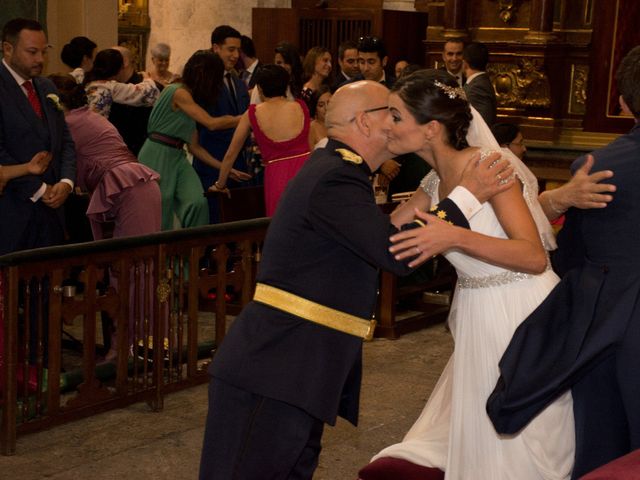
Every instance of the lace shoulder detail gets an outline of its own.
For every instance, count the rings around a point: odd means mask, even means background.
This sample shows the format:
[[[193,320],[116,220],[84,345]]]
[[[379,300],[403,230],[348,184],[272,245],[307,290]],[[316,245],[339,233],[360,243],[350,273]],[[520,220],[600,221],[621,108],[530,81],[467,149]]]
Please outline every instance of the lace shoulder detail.
[[[428,195],[433,198],[435,194],[439,184],[440,179],[438,175],[435,170],[431,170],[421,181],[420,184],[420,188]]]

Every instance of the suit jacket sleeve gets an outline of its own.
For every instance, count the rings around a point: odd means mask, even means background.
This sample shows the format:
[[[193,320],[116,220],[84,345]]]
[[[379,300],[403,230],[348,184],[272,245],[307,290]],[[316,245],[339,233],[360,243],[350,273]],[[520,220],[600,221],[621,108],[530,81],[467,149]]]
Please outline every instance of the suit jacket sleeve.
[[[19,197],[26,200],[33,196],[43,183],[42,176],[29,175],[12,179],[6,186],[7,191],[12,191]],[[0,165],[18,165],[24,162],[19,159],[14,157],[7,148],[9,140],[6,135],[7,129],[4,124],[8,119],[5,112],[0,112]],[[4,108],[0,101],[0,111]]]
[[[69,179],[75,183],[77,171],[75,146],[66,122],[64,120],[61,122],[62,134],[60,154],[60,174],[56,181],[63,179]]]
[[[570,209],[566,214],[564,224],[558,235],[558,248],[552,254],[552,263],[554,271],[561,277],[565,275],[568,271],[582,264],[586,255],[584,240],[581,228],[583,217],[583,212],[575,207]],[[575,160],[571,167],[572,175],[584,163],[585,157],[583,156]]]
[[[56,183],[63,179],[68,179],[75,182],[77,172],[75,146],[62,111],[58,109],[52,101],[48,100],[44,103],[48,115],[53,119],[50,123],[50,134],[52,137],[53,152],[54,157],[53,162],[55,166],[54,174]],[[42,90],[47,93],[44,95],[53,94],[58,95],[57,89],[48,79],[44,79]]]

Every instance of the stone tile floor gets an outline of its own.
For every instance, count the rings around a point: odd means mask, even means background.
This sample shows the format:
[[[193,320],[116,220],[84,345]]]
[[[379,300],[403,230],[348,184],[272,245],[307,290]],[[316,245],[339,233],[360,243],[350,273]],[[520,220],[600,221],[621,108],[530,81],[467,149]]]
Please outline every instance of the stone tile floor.
[[[0,480],[27,480],[44,479],[65,480],[88,479],[95,480],[196,479],[207,406],[207,386],[204,385],[166,396],[163,411],[155,413],[142,403],[57,427],[47,431],[19,437],[16,456],[0,457]],[[364,371],[360,423],[357,429],[341,419],[335,427],[326,427],[323,439],[323,449],[314,480],[354,480],[358,470],[381,448],[400,439],[420,413],[452,350],[452,339],[442,323],[391,341],[381,339],[364,345]]]

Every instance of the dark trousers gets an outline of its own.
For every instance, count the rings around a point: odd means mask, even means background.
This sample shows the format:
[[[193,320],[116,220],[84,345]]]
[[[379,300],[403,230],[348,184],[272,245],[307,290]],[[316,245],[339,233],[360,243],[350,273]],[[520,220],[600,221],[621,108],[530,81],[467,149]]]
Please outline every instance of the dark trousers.
[[[50,281],[48,277],[43,277],[39,279],[33,278],[29,281],[30,295],[30,312],[29,319],[23,319],[19,322],[29,321],[29,363],[36,364],[38,337],[40,336],[43,347],[43,365],[47,369],[48,361],[48,335],[49,291]],[[34,206],[33,212],[27,227],[23,233],[16,250],[23,250],[58,245],[64,242],[64,231],[62,227],[62,221],[58,212],[44,205],[40,199]],[[24,297],[18,300],[24,309]],[[38,319],[39,310],[43,318]],[[20,295],[24,295],[23,290]]]
[[[614,353],[600,363],[572,388],[576,431],[576,460],[572,478],[575,479],[603,465],[640,447],[640,380],[638,376],[640,361],[637,348],[632,347],[635,342],[626,341]],[[627,340],[637,333],[639,326],[632,324],[627,333]]]
[[[14,251],[44,247],[62,244],[64,240],[63,220],[58,212],[46,206],[39,200],[34,206],[30,220],[19,241]]]
[[[199,480],[296,480],[311,479],[318,463],[324,423],[292,405],[245,391],[217,379],[212,379],[209,388],[209,403],[200,468]]]

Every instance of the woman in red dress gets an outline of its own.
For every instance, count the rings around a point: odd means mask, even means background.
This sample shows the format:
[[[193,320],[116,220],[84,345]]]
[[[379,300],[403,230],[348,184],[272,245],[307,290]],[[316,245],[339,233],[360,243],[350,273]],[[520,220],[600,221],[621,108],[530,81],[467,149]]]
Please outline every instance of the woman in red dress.
[[[264,65],[256,75],[256,84],[263,99],[263,103],[250,106],[247,112],[242,116],[223,160],[218,181],[209,188],[210,191],[228,192],[226,182],[234,161],[248,136],[252,130],[260,150],[265,168],[264,183],[266,214],[272,217],[280,198],[288,183],[296,174],[310,155],[309,133],[310,119],[308,110],[303,100],[290,100],[286,98],[286,92],[289,81],[289,75],[285,69],[276,65]]]

